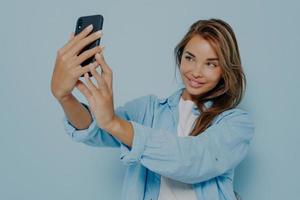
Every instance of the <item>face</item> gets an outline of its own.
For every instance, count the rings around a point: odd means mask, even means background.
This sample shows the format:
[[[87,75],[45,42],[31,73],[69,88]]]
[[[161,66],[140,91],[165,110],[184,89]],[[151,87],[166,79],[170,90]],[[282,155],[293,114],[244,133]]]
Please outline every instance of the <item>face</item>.
[[[185,47],[182,55],[180,67],[180,71],[181,77],[185,86],[182,96],[184,100],[190,100],[196,102],[197,97],[211,90],[217,85],[220,80],[222,76],[222,72],[219,62],[218,57],[215,51],[209,42],[199,35],[194,35],[190,40]]]

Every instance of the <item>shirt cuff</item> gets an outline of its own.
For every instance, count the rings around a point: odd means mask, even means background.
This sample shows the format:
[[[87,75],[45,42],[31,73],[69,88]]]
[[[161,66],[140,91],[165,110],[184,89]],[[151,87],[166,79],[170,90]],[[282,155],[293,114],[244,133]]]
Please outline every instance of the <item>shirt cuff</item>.
[[[83,142],[88,140],[95,136],[97,132],[98,128],[96,121],[93,115],[91,115],[92,117],[92,122],[87,129],[78,129],[71,124],[68,120],[66,116],[64,116],[62,120],[63,122],[64,128],[67,134],[74,140],[78,142]],[[80,103],[87,108],[90,113],[91,113],[87,105],[83,103]]]
[[[120,147],[121,153],[120,158],[123,162],[126,165],[130,165],[135,164],[141,160],[143,152],[144,152],[146,146],[148,131],[147,132],[147,127],[145,127],[138,123],[134,121],[128,121],[133,125],[134,133],[133,140],[131,148],[126,145],[122,143],[121,144],[121,149]]]

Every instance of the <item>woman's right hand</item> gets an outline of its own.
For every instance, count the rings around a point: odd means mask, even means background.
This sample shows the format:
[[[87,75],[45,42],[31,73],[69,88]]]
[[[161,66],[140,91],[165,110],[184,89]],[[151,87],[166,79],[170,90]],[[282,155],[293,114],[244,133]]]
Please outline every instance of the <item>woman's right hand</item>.
[[[81,66],[80,64],[87,59],[102,51],[102,47],[97,46],[89,50],[87,50],[78,55],[81,50],[87,45],[101,37],[102,33],[98,31],[89,35],[93,28],[91,25],[90,25],[77,35],[72,34],[68,42],[61,48],[57,51],[57,55],[51,81],[51,91],[56,99],[61,100],[71,95],[71,93],[77,83],[80,82],[79,77],[90,70],[89,65],[93,65],[97,63],[95,62],[85,66]]]

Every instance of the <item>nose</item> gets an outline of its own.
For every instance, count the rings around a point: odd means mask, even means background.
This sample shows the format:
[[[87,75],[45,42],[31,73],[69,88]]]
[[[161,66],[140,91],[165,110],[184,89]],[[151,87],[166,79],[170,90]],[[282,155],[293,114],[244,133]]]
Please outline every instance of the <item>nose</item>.
[[[203,76],[203,72],[202,69],[203,71],[203,66],[201,65],[197,65],[193,71],[192,74],[194,77],[195,78],[202,77]]]

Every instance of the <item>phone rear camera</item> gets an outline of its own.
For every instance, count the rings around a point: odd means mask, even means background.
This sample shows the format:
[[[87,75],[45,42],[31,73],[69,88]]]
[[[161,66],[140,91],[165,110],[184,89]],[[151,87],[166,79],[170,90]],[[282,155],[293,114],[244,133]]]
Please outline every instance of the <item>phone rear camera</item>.
[[[82,20],[78,20],[78,28],[80,28],[81,30],[82,26]]]

